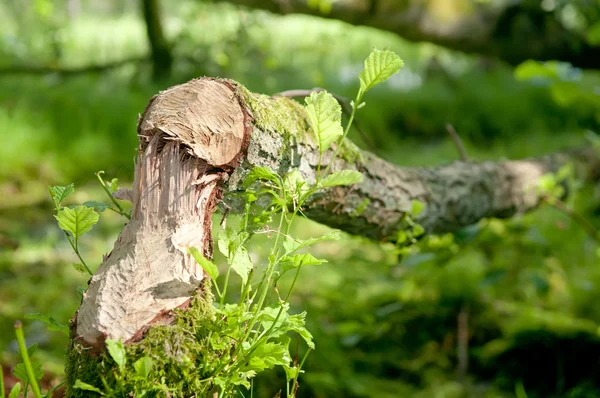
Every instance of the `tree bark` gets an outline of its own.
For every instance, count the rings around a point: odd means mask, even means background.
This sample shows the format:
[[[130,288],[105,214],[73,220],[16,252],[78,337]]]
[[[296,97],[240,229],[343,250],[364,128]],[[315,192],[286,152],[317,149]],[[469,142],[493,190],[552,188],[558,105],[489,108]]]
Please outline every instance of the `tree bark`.
[[[121,339],[136,352],[148,351],[134,348],[140,344],[161,345],[167,333],[169,342],[179,340],[168,333],[201,333],[193,329],[199,322],[185,321],[178,329],[167,326],[194,310],[207,320],[214,316],[210,296],[202,282],[208,278],[187,252],[188,247],[196,247],[208,258],[212,257],[211,216],[220,201],[238,212],[242,207],[233,193],[241,190],[244,177],[255,166],[268,167],[282,174],[297,169],[307,181],[315,181],[319,157],[318,147],[310,130],[306,112],[299,103],[284,97],[270,97],[250,92],[233,81],[202,78],[165,90],[151,100],[139,121],[140,150],[131,197],[133,204],[132,217],[119,236],[114,247],[92,278],[73,323],[73,337],[67,360],[67,378],[71,386],[78,379],[97,385],[99,368],[110,376],[111,370],[105,357],[100,356],[106,339]],[[572,161],[580,164],[582,173],[594,172],[599,166],[599,155],[590,149],[568,151],[530,160],[480,163],[458,162],[438,168],[404,168],[393,165],[344,141],[340,158],[332,160],[333,149],[324,154],[323,163],[333,161],[332,170],[351,169],[360,171],[365,179],[360,185],[330,189],[315,195],[307,203],[304,214],[317,221],[348,232],[383,241],[394,241],[399,231],[406,227],[404,219],[411,210],[413,200],[423,201],[427,207],[416,219],[429,232],[452,231],[475,222],[484,217],[507,217],[534,209],[540,199],[533,188],[539,177]],[[177,352],[160,352],[157,367],[173,368],[186,348],[184,343]],[[77,389],[69,388],[67,396],[80,396]],[[164,327],[158,335],[148,334],[156,327]],[[186,391],[177,396],[190,396],[196,392]],[[192,300],[198,291],[200,299]],[[176,314],[176,308],[185,310]]]
[[[169,75],[171,71],[173,60],[170,47],[164,35],[160,17],[159,0],[142,0],[142,8],[147,31],[147,35],[151,51],[151,56],[153,67],[153,75],[155,79],[160,79]]]
[[[553,12],[547,12],[541,9],[539,0],[535,5],[525,2],[502,6],[481,2],[467,2],[460,0],[433,0],[419,1],[377,0],[344,0],[332,2],[331,11],[324,13],[319,8],[311,7],[307,0],[219,0],[282,14],[298,13],[336,19],[353,24],[368,26],[392,32],[410,41],[433,43],[454,50],[499,58],[513,65],[517,65],[528,59],[565,61],[582,68],[596,69],[600,68],[600,47],[588,44],[584,35],[565,27]]]

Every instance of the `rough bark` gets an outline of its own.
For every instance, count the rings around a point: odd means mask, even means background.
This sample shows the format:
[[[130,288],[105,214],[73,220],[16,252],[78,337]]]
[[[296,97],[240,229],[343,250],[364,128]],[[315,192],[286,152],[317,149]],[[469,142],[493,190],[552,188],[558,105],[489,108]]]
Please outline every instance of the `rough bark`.
[[[105,338],[120,339],[135,347],[156,324],[169,324],[177,317],[172,310],[186,308],[206,277],[187,252],[187,247],[196,246],[207,257],[212,257],[211,216],[221,198],[234,210],[241,208],[232,192],[239,191],[245,175],[255,166],[265,166],[282,173],[298,169],[307,181],[315,181],[319,154],[303,107],[290,99],[251,93],[233,81],[206,79],[197,79],[162,92],[151,100],[138,124],[140,151],[131,197],[133,203],[132,218],[121,233],[114,247],[91,280],[73,324],[73,340],[67,363],[67,375],[70,383],[79,378],[89,382],[85,374],[99,361],[92,354],[102,349]],[[307,204],[303,214],[317,221],[346,231],[379,240],[392,240],[404,226],[403,218],[411,208],[413,198],[424,202],[427,206],[417,219],[429,232],[451,231],[475,222],[484,217],[506,217],[533,209],[538,203],[538,197],[532,188],[542,174],[554,171],[569,161],[581,162],[584,171],[597,170],[598,156],[591,150],[564,152],[536,159],[479,164],[460,162],[437,168],[402,168],[386,162],[346,141],[331,169],[358,169],[365,178],[361,184],[349,187],[339,187],[316,194]],[[331,162],[332,150],[324,154],[323,163]],[[359,215],[357,209],[368,200],[368,204]],[[203,296],[204,305],[211,298]]]
[[[172,67],[173,59],[170,47],[164,35],[160,17],[159,0],[142,0],[142,9],[147,31],[147,35],[151,50],[151,57],[153,65],[153,75],[155,79],[159,79],[169,75]]]
[[[474,53],[500,58],[514,65],[518,64],[528,59],[545,60],[559,60],[569,62],[578,67],[594,69],[600,68],[600,47],[595,47],[587,43],[585,36],[578,32],[566,28],[554,13],[545,11],[540,8],[540,2],[535,3],[519,2],[509,5],[499,5],[487,2],[466,2],[462,0],[428,0],[424,1],[372,0],[345,0],[332,2],[331,11],[324,13],[319,8],[311,7],[307,0],[219,0],[282,14],[300,13],[335,19],[357,25],[363,25],[393,32],[410,41],[429,42],[466,53]]]

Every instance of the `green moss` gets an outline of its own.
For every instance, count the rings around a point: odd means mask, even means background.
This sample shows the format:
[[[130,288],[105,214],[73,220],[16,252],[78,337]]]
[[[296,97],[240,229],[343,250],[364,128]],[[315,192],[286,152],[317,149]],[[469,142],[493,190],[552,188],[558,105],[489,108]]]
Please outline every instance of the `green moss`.
[[[260,130],[274,132],[281,135],[287,140],[293,137],[300,141],[305,141],[309,133],[310,129],[306,113],[303,106],[294,100],[284,97],[272,97],[265,95],[251,92],[241,85],[237,85],[238,89],[242,97],[244,102],[251,109],[254,119],[254,123]]]
[[[119,372],[116,364],[106,351],[97,356],[90,355],[90,350],[73,341],[67,352],[66,378],[68,386],[66,397],[86,397],[95,396],[93,392],[72,388],[76,380],[80,380],[104,391],[110,396],[139,396],[144,392],[149,396],[165,396],[168,390],[170,397],[210,396],[214,386],[208,378],[215,374],[220,364],[230,360],[230,355],[235,342],[230,338],[219,333],[222,326],[216,316],[208,283],[192,300],[190,307],[186,310],[176,310],[176,318],[172,325],[154,325],[141,342],[125,345],[126,351],[127,363],[123,371]],[[153,365],[147,377],[143,377],[136,371],[134,363],[144,357],[151,358]]]

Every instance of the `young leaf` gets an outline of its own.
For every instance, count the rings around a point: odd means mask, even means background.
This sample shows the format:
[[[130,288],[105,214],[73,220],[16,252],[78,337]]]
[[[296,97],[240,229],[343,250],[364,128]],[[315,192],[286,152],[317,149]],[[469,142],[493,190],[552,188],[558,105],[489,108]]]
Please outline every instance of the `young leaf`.
[[[258,180],[264,180],[274,182],[279,188],[280,186],[279,176],[270,169],[266,167],[254,167],[249,173],[245,179],[243,185],[245,189]]]
[[[134,364],[134,367],[138,375],[143,378],[147,378],[153,366],[153,361],[150,357],[146,356],[144,356],[136,361]]]
[[[8,398],[18,398],[20,393],[21,393],[21,387],[22,389],[21,383],[16,383],[11,390],[8,396]]]
[[[34,373],[35,381],[30,381],[28,375],[25,363],[20,363],[14,366],[13,375],[18,379],[22,381],[27,384],[32,384],[30,383],[36,382],[42,379],[43,375],[42,365],[41,362],[35,361],[31,361],[31,365]]]
[[[385,81],[394,74],[397,73],[404,64],[401,58],[393,52],[388,50],[381,51],[383,50],[374,49],[364,62],[364,69],[360,75],[360,89],[363,94],[373,87]]]
[[[340,231],[335,230],[319,237],[307,239],[308,240],[295,239],[285,238],[287,239],[283,242],[283,246],[286,251],[286,256],[298,250],[312,245],[319,242],[329,240],[337,240],[341,239]]]
[[[418,200],[412,200],[411,205],[411,214],[414,216],[416,216],[420,214],[425,208],[425,204],[422,202]]]
[[[126,352],[122,341],[118,340],[107,339],[106,342],[107,348],[110,355],[117,364],[120,371],[123,371],[127,361],[126,358]]]
[[[114,193],[118,188],[118,180],[117,178],[113,178],[111,181],[109,186],[112,193]]]
[[[280,344],[274,343],[264,343],[257,347],[248,361],[246,366],[242,367],[239,371],[246,372],[251,370],[260,371],[271,368],[272,368],[276,365],[286,365],[290,363],[291,359],[290,360],[288,349]]]
[[[188,253],[190,253],[198,264],[200,265],[213,281],[216,280],[219,274],[217,266],[212,262],[204,257],[196,247],[192,247],[188,248]]]
[[[106,210],[111,208],[111,206],[101,202],[95,201],[87,201],[82,205],[89,208],[93,208],[99,210],[97,211],[102,212]]]
[[[242,246],[239,246],[232,261],[231,266],[234,271],[241,277],[244,285],[247,281],[249,273],[253,266],[253,265],[246,248]]]
[[[74,384],[73,386],[74,388],[88,391],[92,391],[97,393],[103,396],[105,395],[101,390],[87,383],[80,381],[82,380],[77,379]]]
[[[298,254],[291,256],[287,256],[283,257],[280,263],[284,271],[303,266],[312,265],[318,265],[327,262],[326,260],[320,259],[315,258],[312,254],[308,253],[303,254]]]
[[[305,341],[310,348],[314,349],[315,347],[312,334],[305,328],[305,322],[306,312],[302,312],[302,313],[290,316],[289,318],[290,330],[298,333]]]
[[[98,222],[99,216],[93,209],[85,206],[77,206],[73,208],[64,207],[54,217],[58,220],[59,227],[65,231],[71,233],[76,239],[90,230],[91,230],[92,226]]]
[[[56,208],[59,209],[63,200],[68,196],[74,192],[74,184],[71,184],[67,186],[53,186],[49,187],[49,191]]]
[[[25,315],[25,319],[33,319],[38,320],[46,324],[48,330],[53,331],[58,331],[64,333],[65,335],[69,335],[69,328],[65,325],[59,323],[51,316],[44,315],[40,313],[35,313],[33,314],[29,314]]]
[[[341,170],[333,173],[329,175],[321,181],[321,186],[324,187],[340,186],[357,184],[363,181],[363,176],[360,172],[353,170]]]
[[[310,96],[305,98],[306,108],[309,118],[311,126],[316,136],[320,153],[323,154],[339,137],[343,135],[343,129],[341,123],[342,109],[336,99],[329,93],[325,91],[316,93],[312,92]]]

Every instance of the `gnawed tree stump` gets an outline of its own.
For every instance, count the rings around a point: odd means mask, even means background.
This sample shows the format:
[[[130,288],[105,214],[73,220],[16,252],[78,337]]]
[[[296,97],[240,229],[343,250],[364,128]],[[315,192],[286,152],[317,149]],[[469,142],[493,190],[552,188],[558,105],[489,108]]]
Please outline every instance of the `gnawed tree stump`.
[[[154,355],[156,369],[175,380],[166,379],[167,384],[180,389],[174,396],[201,396],[213,386],[194,391],[193,384],[179,379],[187,373],[176,372],[183,356],[196,358],[196,364],[185,363],[186,369],[193,368],[197,377],[210,373],[210,369],[194,369],[201,359],[206,363],[206,355],[220,355],[201,343],[214,317],[211,295],[203,281],[208,277],[187,252],[188,247],[196,247],[208,258],[212,258],[211,217],[221,199],[231,208],[238,211],[242,208],[230,191],[240,191],[245,176],[254,166],[266,166],[281,174],[297,169],[307,181],[315,181],[319,156],[318,147],[309,127],[307,114],[301,105],[287,98],[253,94],[233,81],[202,78],[165,90],[150,101],[138,124],[140,150],[131,197],[133,204],[132,218],[121,233],[113,249],[92,278],[73,323],[71,344],[67,361],[68,396],[88,396],[72,386],[76,379],[98,386],[100,375],[111,379],[113,363],[102,353],[105,339],[119,339],[127,343],[131,356]],[[356,186],[338,187],[316,194],[308,202],[304,214],[318,222],[372,239],[393,241],[403,227],[404,216],[411,210],[413,200],[425,202],[425,209],[416,219],[429,233],[451,231],[472,224],[485,217],[509,217],[535,208],[539,200],[533,187],[542,174],[555,171],[568,162],[577,162],[582,173],[598,171],[599,155],[589,148],[520,161],[475,163],[459,162],[436,168],[400,168],[363,151],[345,141],[339,159],[332,160],[333,149],[323,155],[323,163],[334,162],[332,170],[353,169],[363,173],[364,181]]]

